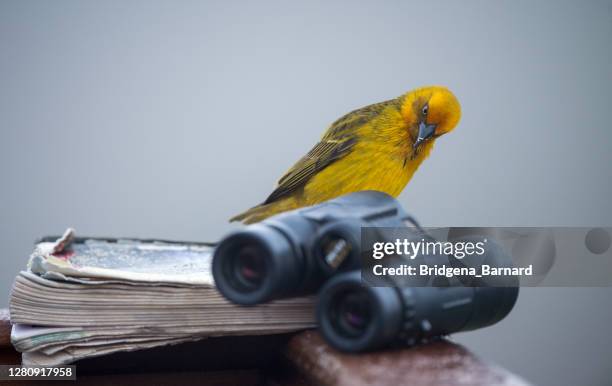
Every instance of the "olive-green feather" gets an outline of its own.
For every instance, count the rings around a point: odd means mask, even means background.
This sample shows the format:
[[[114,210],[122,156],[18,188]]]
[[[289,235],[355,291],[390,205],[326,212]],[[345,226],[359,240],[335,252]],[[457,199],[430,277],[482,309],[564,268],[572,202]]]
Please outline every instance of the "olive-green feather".
[[[391,103],[396,103],[396,99],[367,106],[353,111],[336,120],[328,129],[321,140],[284,175],[279,180],[276,188],[262,204],[269,204],[289,195],[301,189],[312,177],[335,161],[350,153],[357,140],[356,133],[358,129],[380,113]]]
[[[318,143],[302,158],[280,178],[275,189],[263,203],[248,210],[230,219],[230,221],[244,221],[248,223],[258,221],[261,213],[265,212],[279,201],[296,193],[303,189],[310,179],[328,166],[350,153],[358,139],[357,132],[362,126],[368,123],[388,107],[398,105],[399,99],[395,99],[374,104],[352,111],[333,122]]]

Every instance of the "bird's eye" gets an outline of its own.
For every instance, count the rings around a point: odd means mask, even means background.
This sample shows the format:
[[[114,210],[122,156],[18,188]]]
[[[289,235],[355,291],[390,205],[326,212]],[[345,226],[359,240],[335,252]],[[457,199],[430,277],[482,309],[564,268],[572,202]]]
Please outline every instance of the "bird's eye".
[[[425,117],[428,113],[429,108],[428,104],[425,104],[422,109],[422,113]]]

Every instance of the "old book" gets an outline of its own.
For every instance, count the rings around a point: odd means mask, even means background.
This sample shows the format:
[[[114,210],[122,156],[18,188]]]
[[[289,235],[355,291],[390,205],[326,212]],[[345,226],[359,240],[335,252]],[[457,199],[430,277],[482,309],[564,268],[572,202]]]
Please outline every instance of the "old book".
[[[80,359],[122,351],[129,351],[196,340],[212,336],[276,334],[314,327],[314,299],[310,297],[295,298],[252,307],[237,306],[228,302],[215,289],[210,269],[212,247],[203,244],[146,240],[74,238],[74,230],[68,229],[61,238],[38,243],[28,262],[28,269],[19,273],[15,280],[10,299],[11,320],[14,325],[11,338],[16,349],[22,352],[24,364],[53,365],[70,363]]]

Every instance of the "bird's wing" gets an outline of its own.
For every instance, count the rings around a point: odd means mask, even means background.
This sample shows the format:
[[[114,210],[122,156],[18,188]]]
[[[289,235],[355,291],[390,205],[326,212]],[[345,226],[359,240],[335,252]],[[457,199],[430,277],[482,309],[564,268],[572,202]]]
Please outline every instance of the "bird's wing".
[[[279,180],[276,188],[265,201],[264,204],[268,204],[289,195],[304,186],[312,177],[335,161],[342,158],[351,151],[357,140],[356,130],[377,115],[395,100],[391,100],[367,106],[349,113],[335,121],[326,132],[322,139]]]

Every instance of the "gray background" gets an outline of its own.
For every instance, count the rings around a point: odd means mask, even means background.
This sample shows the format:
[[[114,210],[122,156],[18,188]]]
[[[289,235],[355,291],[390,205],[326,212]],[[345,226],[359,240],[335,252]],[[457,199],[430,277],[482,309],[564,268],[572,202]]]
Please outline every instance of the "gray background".
[[[214,241],[232,227],[226,218],[264,199],[279,176],[312,145],[330,122],[349,110],[398,95],[416,86],[439,83],[451,87],[462,103],[463,117],[457,130],[441,139],[400,199],[426,226],[610,225],[612,212],[612,132],[609,124],[612,96],[612,6],[609,1],[349,2],[178,2],[0,1],[0,242],[3,257],[0,285],[7,295],[15,273],[24,266],[35,238],[74,226],[81,235],[135,236]],[[608,385],[612,383],[611,289],[524,289],[514,312],[499,325],[480,331],[456,335],[456,339],[478,353],[541,385]]]

